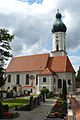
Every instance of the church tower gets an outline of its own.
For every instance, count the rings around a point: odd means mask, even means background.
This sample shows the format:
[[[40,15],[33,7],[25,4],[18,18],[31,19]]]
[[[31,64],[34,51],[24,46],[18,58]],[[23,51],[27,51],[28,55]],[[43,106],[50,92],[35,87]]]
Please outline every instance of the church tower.
[[[66,56],[67,55],[66,50],[65,40],[66,32],[67,29],[65,25],[62,21],[61,18],[63,16],[59,13],[59,9],[58,8],[56,16],[56,20],[54,24],[53,25],[52,31],[53,37],[53,43],[52,50],[51,54],[52,52],[52,56]]]

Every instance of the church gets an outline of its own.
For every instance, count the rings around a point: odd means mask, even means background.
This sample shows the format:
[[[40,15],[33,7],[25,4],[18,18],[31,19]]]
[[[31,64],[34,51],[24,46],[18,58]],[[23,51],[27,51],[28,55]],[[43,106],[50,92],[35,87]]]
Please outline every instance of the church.
[[[42,54],[38,54],[27,56],[13,57],[8,66],[6,70],[7,81],[6,82],[5,86],[5,90],[11,89],[9,90],[15,90],[16,92],[25,93],[29,92],[34,93],[35,93],[39,94],[41,89],[44,88],[48,88],[50,92],[52,92],[55,94],[59,94],[62,90],[63,84],[63,80],[66,80],[67,90],[72,93],[75,91],[75,73],[74,68],[73,68],[71,63],[67,55],[66,48],[66,34],[67,28],[65,24],[63,23],[61,18],[62,16],[59,12],[59,10],[58,10],[56,15],[56,19],[55,23],[54,23],[51,31],[52,31],[53,38],[52,49],[51,53]]]

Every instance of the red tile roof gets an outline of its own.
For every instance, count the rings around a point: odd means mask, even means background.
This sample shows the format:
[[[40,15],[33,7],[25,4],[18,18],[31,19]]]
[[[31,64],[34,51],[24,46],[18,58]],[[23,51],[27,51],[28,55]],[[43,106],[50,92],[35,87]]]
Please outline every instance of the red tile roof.
[[[6,70],[6,72],[20,72],[35,71],[42,71],[41,75],[42,74],[52,74],[54,72],[74,72],[74,70],[70,62],[68,57],[66,56],[58,56],[50,57],[50,55],[48,54],[36,54],[38,55],[24,56],[20,57],[16,57],[12,58],[12,59]]]
[[[74,72],[74,70],[70,62],[68,57],[66,56],[57,56],[50,58],[48,64],[48,68],[55,72]]]
[[[51,75],[55,72],[52,71],[48,68],[46,68],[46,69],[42,71],[39,75]]]
[[[34,88],[31,86],[25,86],[22,88]]]
[[[17,72],[32,71],[40,71],[45,69],[48,61],[49,55],[50,54],[38,54],[38,55],[24,56],[20,57],[16,57],[12,58],[12,59],[6,70],[6,72]]]

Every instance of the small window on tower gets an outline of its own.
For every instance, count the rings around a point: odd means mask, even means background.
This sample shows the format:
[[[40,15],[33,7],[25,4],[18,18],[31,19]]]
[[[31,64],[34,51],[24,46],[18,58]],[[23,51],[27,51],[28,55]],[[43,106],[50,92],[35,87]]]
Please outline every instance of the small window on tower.
[[[56,43],[58,43],[58,40],[56,40]]]
[[[55,37],[58,38],[58,36]]]
[[[59,49],[59,47],[57,43],[56,50],[57,52]]]

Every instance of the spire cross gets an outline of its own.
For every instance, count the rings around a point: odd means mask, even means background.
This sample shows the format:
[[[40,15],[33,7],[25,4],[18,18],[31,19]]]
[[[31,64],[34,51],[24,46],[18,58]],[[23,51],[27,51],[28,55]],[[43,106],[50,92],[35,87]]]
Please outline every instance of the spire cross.
[[[59,9],[57,9],[58,14],[59,13]]]

